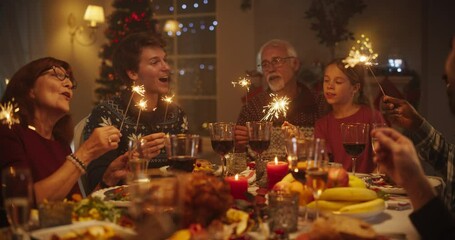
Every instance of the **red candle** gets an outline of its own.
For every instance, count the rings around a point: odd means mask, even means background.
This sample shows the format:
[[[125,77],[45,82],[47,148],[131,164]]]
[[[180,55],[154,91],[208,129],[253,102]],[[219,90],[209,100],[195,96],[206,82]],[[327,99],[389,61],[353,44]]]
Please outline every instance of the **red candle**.
[[[278,161],[277,157],[275,157],[275,160],[267,163],[266,168],[268,180],[268,190],[272,189],[275,184],[283,179],[283,178],[288,172],[288,162]]]
[[[247,192],[248,188],[248,182],[246,177],[242,177],[237,174],[234,176],[227,177],[226,176],[225,181],[229,183],[231,191],[231,195],[232,195],[234,199],[246,199],[245,193]]]

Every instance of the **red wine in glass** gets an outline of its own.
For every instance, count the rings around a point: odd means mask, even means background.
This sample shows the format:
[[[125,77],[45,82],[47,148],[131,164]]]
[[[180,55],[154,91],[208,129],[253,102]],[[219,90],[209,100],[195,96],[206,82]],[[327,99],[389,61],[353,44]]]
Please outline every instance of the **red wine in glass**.
[[[250,148],[254,151],[259,154],[261,154],[266,150],[267,150],[270,144],[270,140],[250,140],[249,143]]]
[[[212,148],[215,152],[221,155],[225,155],[233,150],[234,146],[234,141],[232,140],[212,140],[211,142]]]
[[[357,157],[364,151],[365,147],[365,143],[343,143],[343,146],[345,150],[350,156]]]

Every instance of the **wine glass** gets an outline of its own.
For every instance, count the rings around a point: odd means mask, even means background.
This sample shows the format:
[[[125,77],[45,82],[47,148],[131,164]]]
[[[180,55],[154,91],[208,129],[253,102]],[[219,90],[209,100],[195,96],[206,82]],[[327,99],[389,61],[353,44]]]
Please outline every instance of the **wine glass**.
[[[351,156],[353,162],[352,165],[352,172],[354,176],[356,172],[356,160],[364,150],[368,141],[369,133],[369,124],[363,123],[342,123],[341,128],[342,140],[343,146],[347,154]]]
[[[325,144],[325,139],[316,138],[307,144],[308,157],[307,164],[306,174],[308,175],[306,180],[306,184],[312,191],[315,203],[316,213],[316,218],[320,217],[319,216],[319,212],[318,203],[319,198],[322,193],[326,188],[328,177],[328,158],[326,153]]]
[[[302,184],[306,184],[306,176],[308,147],[310,142],[312,142],[312,138],[296,137],[292,137],[287,139],[286,140],[286,148],[289,170],[289,171],[297,181],[301,182]]]
[[[30,217],[31,207],[33,199],[33,183],[30,171],[28,169],[20,168],[10,167],[2,170],[2,185],[4,205],[7,213],[7,217],[13,233],[19,239],[29,239],[28,230]]]
[[[251,122],[246,122],[249,140],[249,146],[252,150],[258,154],[256,161],[256,178],[259,182],[258,181],[259,185],[265,185],[267,180],[265,174],[266,163],[262,159],[261,154],[266,150],[267,150],[270,144],[270,140],[272,129],[272,122],[264,121],[253,121]]]
[[[235,123],[225,122],[218,122],[214,123],[210,123],[209,125],[211,140],[212,149],[221,156],[222,167],[222,171],[221,176],[226,177],[224,176],[228,175],[226,167],[226,160],[225,155],[233,150],[234,146],[234,135]]]
[[[379,123],[372,123],[372,127],[371,131],[372,130],[379,128],[384,128],[389,126],[385,123],[381,123],[383,122]],[[377,140],[376,138],[372,137],[371,136],[371,141],[372,149],[374,153],[375,154],[376,154],[376,150],[375,147]],[[379,174],[378,164],[376,167],[376,172],[374,173],[378,174]]]
[[[144,149],[145,151],[144,145],[147,141],[144,139],[135,139],[129,141],[129,159],[128,163],[129,169],[135,176],[139,178],[144,176],[145,171],[148,169],[148,165],[150,160],[145,157],[145,154]]]

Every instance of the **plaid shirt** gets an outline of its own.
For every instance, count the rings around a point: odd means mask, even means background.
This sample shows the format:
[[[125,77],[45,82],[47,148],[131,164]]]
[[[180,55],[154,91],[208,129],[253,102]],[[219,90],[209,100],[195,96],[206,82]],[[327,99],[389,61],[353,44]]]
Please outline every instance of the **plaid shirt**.
[[[416,132],[413,132],[410,136],[414,143],[420,157],[430,164],[435,170],[443,176],[446,184],[444,195],[444,201],[451,211],[455,211],[455,201],[454,197],[455,183],[454,169],[455,153],[455,145],[447,142],[440,132],[439,132],[434,128],[425,120]]]

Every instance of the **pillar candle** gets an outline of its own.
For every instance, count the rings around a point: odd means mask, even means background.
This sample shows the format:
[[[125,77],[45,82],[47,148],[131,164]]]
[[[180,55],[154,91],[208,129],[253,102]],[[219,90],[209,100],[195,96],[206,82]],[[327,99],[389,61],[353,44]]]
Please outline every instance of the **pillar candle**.
[[[283,179],[283,178],[288,172],[288,163],[283,161],[278,161],[277,157],[275,157],[275,160],[267,163],[266,167],[268,179],[268,190],[272,189],[275,184]]]
[[[248,182],[246,177],[242,177],[237,174],[234,176],[230,176],[225,178],[225,181],[229,183],[231,191],[231,195],[232,195],[234,199],[246,199],[245,193],[247,192],[248,188]]]

